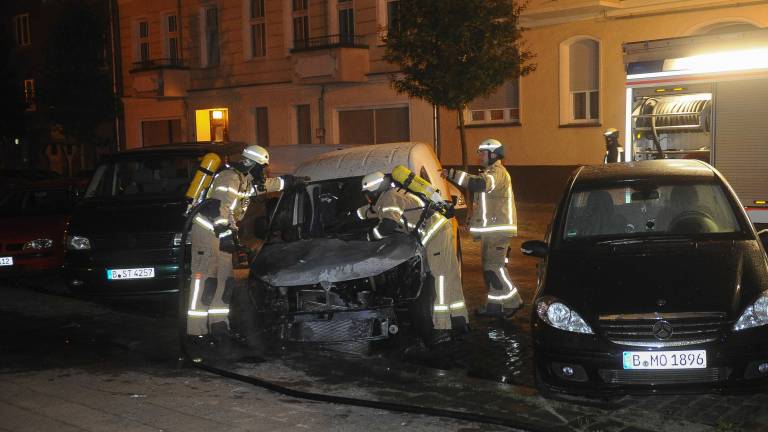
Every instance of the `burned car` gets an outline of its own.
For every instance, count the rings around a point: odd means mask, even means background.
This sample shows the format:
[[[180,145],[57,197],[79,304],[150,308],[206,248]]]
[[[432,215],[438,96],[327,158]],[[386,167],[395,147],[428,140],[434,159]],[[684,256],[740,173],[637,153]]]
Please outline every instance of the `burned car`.
[[[301,165],[296,174],[312,178],[305,187],[284,192],[275,210],[265,243],[252,263],[248,288],[236,291],[230,304],[232,329],[249,339],[267,334],[284,341],[321,343],[333,347],[365,347],[372,341],[388,339],[406,327],[419,332],[431,327],[433,284],[424,254],[424,248],[414,234],[401,233],[376,241],[368,241],[368,235],[379,220],[360,220],[356,211],[368,204],[361,191],[361,177],[371,171],[389,172],[400,163],[414,167],[422,160],[415,152],[430,158],[437,176],[439,164],[430,149],[422,144],[403,143],[347,149],[319,156]]]
[[[661,160],[583,167],[575,172],[557,209],[545,242],[532,240],[522,244],[523,254],[541,257],[532,321],[537,384],[547,394],[574,393],[595,395],[630,392],[682,392],[765,386],[768,379],[768,261],[758,236],[725,178],[707,163],[688,160]]]

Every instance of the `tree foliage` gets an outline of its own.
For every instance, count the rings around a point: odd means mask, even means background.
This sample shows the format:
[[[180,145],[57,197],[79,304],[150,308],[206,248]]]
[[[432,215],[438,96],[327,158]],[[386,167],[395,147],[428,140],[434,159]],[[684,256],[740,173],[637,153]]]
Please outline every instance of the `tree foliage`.
[[[506,81],[527,74],[535,69],[535,64],[530,63],[535,55],[521,46],[521,31],[518,25],[518,18],[523,6],[511,0],[400,0],[394,28],[389,29],[386,39],[386,60],[399,66],[400,73],[393,75],[391,81],[394,88],[399,92],[423,99],[434,105],[458,110],[461,119],[462,151],[463,162],[466,166],[462,111],[468,103],[479,97],[487,96]]]

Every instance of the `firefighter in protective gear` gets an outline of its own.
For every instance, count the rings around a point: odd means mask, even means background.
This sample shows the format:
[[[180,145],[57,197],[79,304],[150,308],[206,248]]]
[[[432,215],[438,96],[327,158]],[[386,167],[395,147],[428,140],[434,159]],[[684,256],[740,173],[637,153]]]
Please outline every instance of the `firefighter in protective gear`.
[[[619,157],[619,131],[614,128],[609,128],[604,132],[604,136],[606,145],[606,152],[604,160],[604,163],[611,163],[620,162]]]
[[[390,178],[379,171],[364,177],[362,183],[363,191],[371,204],[358,210],[358,215],[361,219],[378,218],[380,222],[372,231],[372,239],[381,239],[396,232],[416,232],[425,250],[427,264],[434,278],[435,286],[432,319],[433,328],[438,331],[433,335],[427,336],[428,342],[434,343],[446,338],[448,330],[454,329],[461,332],[467,330],[468,318],[462,288],[460,268],[456,251],[453,223],[422,198],[402,187],[395,187]]]
[[[191,244],[191,270],[192,276],[187,317],[187,335],[200,336],[209,334],[224,335],[228,333],[229,299],[235,287],[235,281],[233,273],[233,255],[238,249],[237,224],[244,216],[252,196],[270,192],[280,191],[296,182],[294,176],[286,176],[275,178],[265,178],[264,170],[269,161],[268,152],[260,146],[254,145],[244,149],[241,162],[232,163],[216,174],[206,194],[206,199],[200,204],[198,213],[194,217],[190,234]]]
[[[475,239],[479,238],[481,242],[484,279],[488,292],[486,305],[477,312],[481,315],[502,316],[510,316],[524,305],[522,299],[506,268],[508,262],[510,238],[517,236],[517,217],[510,175],[502,163],[504,155],[504,146],[496,139],[487,139],[479,145],[478,150],[484,170],[478,175],[472,175],[460,170],[444,170],[443,175],[456,184],[474,194],[474,207],[470,225],[470,232]]]

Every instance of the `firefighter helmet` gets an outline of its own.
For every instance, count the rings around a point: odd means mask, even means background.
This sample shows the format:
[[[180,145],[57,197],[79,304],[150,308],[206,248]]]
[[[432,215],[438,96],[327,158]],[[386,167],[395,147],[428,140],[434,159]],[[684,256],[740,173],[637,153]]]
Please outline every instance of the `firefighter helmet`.
[[[365,192],[376,192],[380,189],[381,185],[385,180],[385,174],[379,171],[368,174],[362,178],[362,190]]]
[[[488,151],[498,157],[504,157],[504,148],[501,142],[495,139],[485,139],[478,147],[478,152],[483,151]]]
[[[252,145],[247,147],[243,151],[242,156],[244,157],[245,161],[249,161],[261,165],[269,165],[269,154],[266,149],[258,145]]]

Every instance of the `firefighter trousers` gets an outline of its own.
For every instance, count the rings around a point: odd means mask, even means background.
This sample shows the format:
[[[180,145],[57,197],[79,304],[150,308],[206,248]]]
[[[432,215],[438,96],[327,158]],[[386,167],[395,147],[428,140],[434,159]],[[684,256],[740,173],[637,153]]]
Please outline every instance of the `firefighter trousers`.
[[[433,314],[433,320],[434,328],[440,330],[448,330],[452,328],[451,318],[463,317],[468,324],[468,316],[463,294],[460,267],[456,252],[450,223],[446,223],[429,241],[426,246],[427,262],[434,279],[435,292]]]
[[[487,304],[500,304],[503,309],[515,309],[522,305],[523,301],[517,287],[513,282],[507,270],[506,265],[508,261],[509,244],[510,238],[506,236],[493,236],[485,235],[481,237],[482,258],[482,262],[485,284],[488,291]]]
[[[187,334],[197,336],[205,335],[211,333],[226,333],[229,329],[229,300],[236,283],[234,278],[232,260],[232,254],[219,251],[219,240],[214,233],[194,223],[190,233],[191,239],[191,276],[189,301],[187,315]]]

